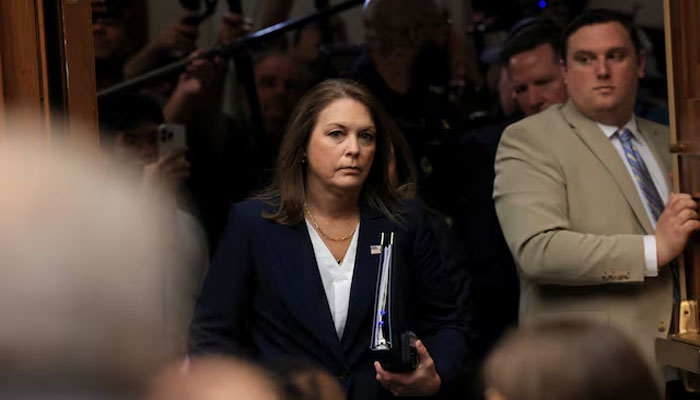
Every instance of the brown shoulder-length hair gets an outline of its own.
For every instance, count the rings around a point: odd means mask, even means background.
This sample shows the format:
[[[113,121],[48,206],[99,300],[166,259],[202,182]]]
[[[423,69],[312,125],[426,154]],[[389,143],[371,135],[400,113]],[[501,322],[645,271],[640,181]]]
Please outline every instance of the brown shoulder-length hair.
[[[284,225],[292,225],[303,221],[303,207],[305,200],[306,176],[306,164],[303,162],[309,140],[320,113],[335,100],[349,98],[357,101],[365,106],[369,111],[376,128],[376,149],[372,165],[363,186],[360,197],[360,202],[381,213],[394,222],[399,224],[402,211],[400,200],[415,195],[416,183],[416,175],[415,166],[408,145],[399,129],[380,104],[363,85],[350,80],[340,79],[329,79],[318,84],[305,94],[296,107],[291,116],[281,143],[272,182],[265,190],[256,196],[272,207],[272,211],[264,211],[262,216]]]

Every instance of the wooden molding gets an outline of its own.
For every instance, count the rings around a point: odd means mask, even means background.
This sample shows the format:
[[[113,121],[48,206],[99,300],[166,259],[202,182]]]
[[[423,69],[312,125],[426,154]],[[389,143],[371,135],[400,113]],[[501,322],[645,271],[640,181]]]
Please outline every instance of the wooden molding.
[[[68,132],[72,140],[78,140],[91,147],[99,147],[94,52],[94,46],[92,36],[92,17],[90,0],[62,0],[62,24],[65,47],[64,52],[66,71],[65,103],[68,120],[67,121]]]
[[[46,88],[43,79],[45,72],[45,62],[42,58],[44,54],[39,44],[40,38],[41,22],[38,18],[37,0],[2,0],[0,4],[0,51],[2,82],[3,110],[11,109],[15,117],[31,121],[35,121],[37,117],[45,117],[47,112],[46,105]],[[49,133],[44,128],[44,132],[28,131],[21,134],[37,134],[45,136]]]
[[[12,110],[13,118],[34,122],[40,121],[40,128],[14,133],[25,135],[31,134],[38,135],[47,141],[59,134],[67,134],[68,140],[99,149],[94,57],[90,0],[0,0],[0,9],[0,111],[8,118],[8,110]],[[52,118],[52,107],[58,118]],[[5,130],[0,127],[0,139]]]
[[[4,110],[5,110],[4,103],[4,96],[2,79],[0,79],[0,144],[2,144],[4,130],[2,127],[6,126],[5,125]],[[2,56],[0,52],[0,73],[1,75],[3,69],[2,66]]]
[[[668,100],[670,116],[671,150],[674,154],[674,191],[687,193],[700,198],[700,23],[700,3],[696,0],[664,0],[664,9],[668,94]],[[691,299],[698,300],[700,296],[700,238],[694,236],[689,242],[681,259],[681,299]]]
[[[672,8],[671,0],[664,0],[663,4],[664,8],[664,32],[665,40],[667,81],[668,103],[670,119],[669,127],[671,135],[671,141],[672,145],[676,144],[678,140],[677,133],[677,125],[674,116],[676,115],[675,102],[675,89],[674,85],[675,79],[673,59],[674,51],[672,30],[675,26],[672,22]]]

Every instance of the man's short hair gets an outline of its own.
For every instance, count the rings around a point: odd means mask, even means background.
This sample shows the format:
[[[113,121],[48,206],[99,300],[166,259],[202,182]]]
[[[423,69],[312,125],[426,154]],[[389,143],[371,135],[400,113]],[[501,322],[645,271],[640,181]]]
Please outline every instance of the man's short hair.
[[[594,321],[580,320],[551,319],[519,327],[505,336],[494,349],[484,363],[483,377],[486,388],[494,390],[507,399],[536,400],[545,398],[556,399],[598,400],[625,398],[639,400],[660,400],[660,396],[651,371],[637,345],[618,329]],[[577,360],[563,368],[567,360]]]
[[[120,131],[128,130],[134,128],[139,124],[143,122],[153,122],[159,124],[163,122],[163,117],[160,105],[155,99],[146,95],[134,93],[127,93],[107,97],[98,101],[99,126],[100,136],[103,142],[109,142]]]
[[[567,25],[562,34],[561,43],[561,58],[566,62],[568,39],[576,32],[583,27],[591,25],[613,22],[617,22],[621,24],[628,33],[637,53],[642,50],[641,42],[635,25],[631,16],[616,10],[604,9],[592,9],[580,15]]]
[[[551,46],[556,58],[554,61],[557,62],[560,56],[559,51],[560,47],[559,43],[561,32],[557,25],[551,21],[546,19],[543,19],[529,24],[521,28],[511,37],[506,42],[500,54],[501,61],[507,65],[511,57],[526,51],[532,50],[543,44],[548,44]]]

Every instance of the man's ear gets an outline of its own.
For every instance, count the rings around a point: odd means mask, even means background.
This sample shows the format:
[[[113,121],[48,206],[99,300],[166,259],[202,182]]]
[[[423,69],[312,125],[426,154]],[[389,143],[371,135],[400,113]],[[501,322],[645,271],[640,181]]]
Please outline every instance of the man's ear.
[[[646,59],[646,55],[644,49],[640,50],[637,56],[638,68],[639,68],[638,73],[638,78],[643,78],[645,74],[644,69],[645,71]]]

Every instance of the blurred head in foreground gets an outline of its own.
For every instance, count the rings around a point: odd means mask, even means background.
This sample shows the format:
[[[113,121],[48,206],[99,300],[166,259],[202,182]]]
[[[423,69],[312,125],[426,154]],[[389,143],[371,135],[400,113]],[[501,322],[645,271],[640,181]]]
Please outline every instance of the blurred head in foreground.
[[[149,194],[112,171],[107,175],[95,153],[86,154],[56,142],[18,143],[14,140],[21,133],[10,127],[2,132],[4,140],[0,148],[0,302],[0,398],[66,398],[83,394],[89,398],[107,398],[106,393],[113,395],[138,392],[149,375],[171,357],[161,339],[163,316],[162,298],[164,291],[160,234],[162,222],[157,196]],[[28,124],[23,124],[21,136],[42,138],[41,134],[30,135]]]
[[[311,361],[306,359],[292,358],[286,359],[278,359],[271,363],[269,367],[276,376],[281,385],[285,400],[344,400],[347,396],[334,376]]]
[[[145,400],[231,400],[235,399],[258,400],[282,400],[275,381],[265,371],[253,364],[240,360],[220,356],[194,358],[184,363],[175,364],[163,371],[153,382]]]
[[[549,321],[519,329],[506,336],[486,360],[483,373],[487,400],[532,400],[539,399],[596,400],[616,399],[657,400],[661,399],[652,374],[637,348],[621,332],[608,326],[592,322],[571,320],[567,321]]]

